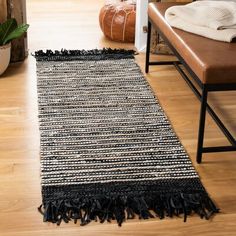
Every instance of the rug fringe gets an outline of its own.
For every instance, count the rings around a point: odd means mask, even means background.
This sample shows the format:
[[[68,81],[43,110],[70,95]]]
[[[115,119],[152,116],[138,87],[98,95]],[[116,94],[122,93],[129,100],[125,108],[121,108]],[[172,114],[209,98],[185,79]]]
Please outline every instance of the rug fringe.
[[[102,48],[104,49],[83,50],[71,50],[61,49],[61,51],[57,50],[54,51],[50,50],[43,51],[43,50],[36,51],[33,55],[36,59],[38,61],[52,61],[73,60],[99,60],[112,59],[133,58],[137,53],[133,50],[120,49]]]
[[[89,198],[83,197],[71,200],[59,200],[46,202],[38,208],[40,212],[44,217],[44,222],[49,222],[56,223],[58,226],[63,221],[67,223],[71,220],[74,220],[75,224],[80,219],[80,225],[85,225],[89,223],[93,220],[97,221],[98,220],[102,223],[106,221],[116,220],[119,226],[127,219],[134,219],[136,214],[141,219],[145,219],[157,217],[162,219],[166,216],[170,217],[182,215],[185,223],[187,219],[187,216],[192,214],[194,212],[198,214],[201,218],[209,219],[214,213],[218,213],[219,209],[215,205],[206,193],[181,194],[169,195],[163,195],[152,197],[148,196],[130,197],[125,196]]]

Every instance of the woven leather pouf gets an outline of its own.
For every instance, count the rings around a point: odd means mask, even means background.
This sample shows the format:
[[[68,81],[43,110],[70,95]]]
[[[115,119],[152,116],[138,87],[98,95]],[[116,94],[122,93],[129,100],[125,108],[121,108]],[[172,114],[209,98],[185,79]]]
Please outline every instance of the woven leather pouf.
[[[118,3],[120,4],[110,4],[103,6],[101,10],[100,9],[99,20],[101,29],[106,37],[112,40],[122,42],[134,42],[135,36],[135,25],[136,9],[136,5],[134,4],[130,4],[123,2]]]

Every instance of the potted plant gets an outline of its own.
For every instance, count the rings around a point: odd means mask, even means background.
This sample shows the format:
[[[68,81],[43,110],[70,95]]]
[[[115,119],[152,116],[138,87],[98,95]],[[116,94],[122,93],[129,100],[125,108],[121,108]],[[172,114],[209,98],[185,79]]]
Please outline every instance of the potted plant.
[[[29,26],[28,24],[22,24],[18,26],[17,23],[16,19],[12,18],[4,22],[5,23],[0,24],[0,75],[6,70],[8,66],[10,61],[11,49],[11,41],[20,37],[26,32]]]

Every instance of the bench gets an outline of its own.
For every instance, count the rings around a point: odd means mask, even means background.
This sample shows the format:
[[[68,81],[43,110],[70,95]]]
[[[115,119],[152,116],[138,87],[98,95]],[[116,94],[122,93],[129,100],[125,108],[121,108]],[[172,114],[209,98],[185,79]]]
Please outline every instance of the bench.
[[[164,16],[166,9],[174,5],[179,5],[176,3],[150,3],[148,7],[148,29],[147,38],[146,61],[145,70],[148,74],[150,65],[174,65],[201,102],[197,150],[197,155],[196,159],[197,163],[201,163],[203,153],[216,152],[236,151],[236,140],[229,131],[211,107],[207,102],[208,93],[214,91],[223,91],[236,90],[236,43],[228,43],[216,41],[193,34],[171,27],[165,20]],[[155,27],[160,35],[171,49],[179,61],[178,62],[170,61],[150,61],[150,50],[151,28],[152,24]],[[208,112],[229,141],[231,145],[227,146],[205,147],[203,145],[205,124],[206,110]],[[183,70],[181,64],[182,64],[191,76],[193,80],[195,80],[200,89],[200,93],[192,81]]]

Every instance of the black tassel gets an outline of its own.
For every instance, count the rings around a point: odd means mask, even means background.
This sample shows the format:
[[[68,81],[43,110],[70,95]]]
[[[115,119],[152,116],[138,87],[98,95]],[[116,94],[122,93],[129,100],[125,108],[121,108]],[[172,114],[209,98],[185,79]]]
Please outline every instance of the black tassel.
[[[51,222],[60,225],[63,220],[67,224],[70,220],[74,220],[75,224],[80,219],[80,225],[82,226],[86,225],[92,221],[99,219],[101,223],[106,221],[110,222],[115,219],[120,227],[126,219],[134,219],[136,214],[141,219],[147,219],[155,217],[149,212],[153,210],[160,219],[166,216],[172,217],[175,215],[179,216],[183,215],[184,222],[186,222],[188,216],[194,212],[198,214],[202,218],[209,219],[214,214],[220,211],[206,193],[193,193],[185,194],[181,193],[179,194],[154,195],[150,196],[118,196],[104,197],[102,196],[90,198],[82,197],[72,200],[61,200],[44,202],[37,210],[44,216],[44,222]]]
[[[41,50],[37,51],[33,54],[31,55],[35,57],[37,61],[62,61],[83,60],[102,60],[115,59],[119,59],[134,58],[134,55],[138,54],[133,50],[117,49],[106,48],[102,48],[104,49],[83,50],[71,50],[61,49],[61,51],[55,50],[56,51],[48,50],[45,51]]]

